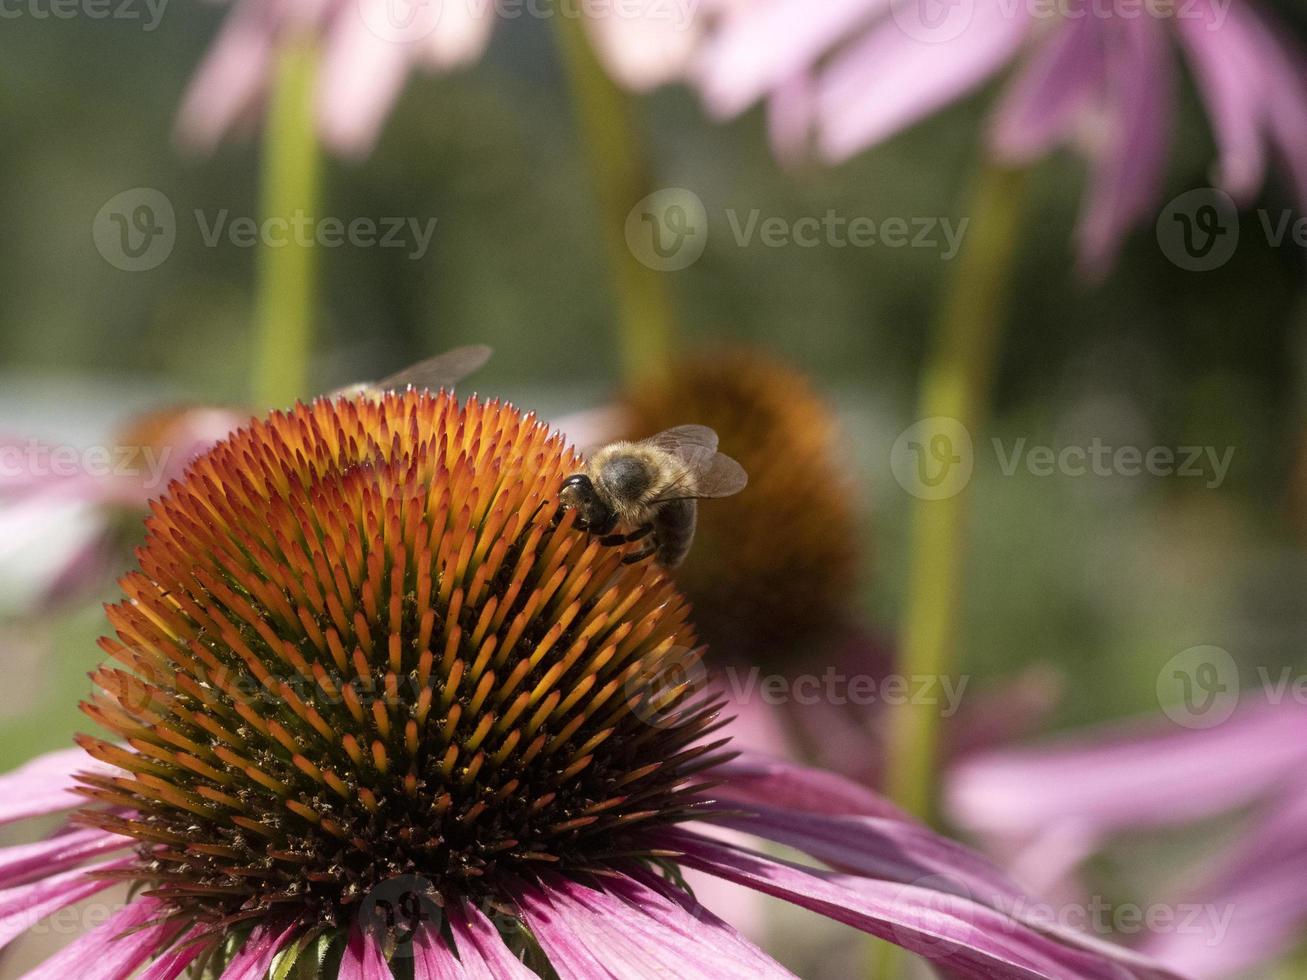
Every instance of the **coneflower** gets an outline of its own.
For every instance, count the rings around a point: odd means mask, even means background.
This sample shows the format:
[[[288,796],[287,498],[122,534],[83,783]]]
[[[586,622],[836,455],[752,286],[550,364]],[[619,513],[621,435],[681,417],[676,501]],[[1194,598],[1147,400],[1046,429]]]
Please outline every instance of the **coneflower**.
[[[348,978],[545,977],[771,977],[790,975],[696,901],[680,882],[689,867],[795,902],[939,960],[952,975],[978,977],[1164,977],[1146,961],[1083,937],[1048,934],[1021,920],[1024,897],[989,864],[898,814],[875,795],[833,776],[780,763],[730,757],[713,735],[717,707],[665,672],[698,656],[682,597],[649,563],[623,567],[621,552],[553,519],[555,491],[579,460],[547,427],[506,405],[412,392],[375,401],[323,400],[249,424],[199,459],[153,508],[137,570],[122,581],[126,599],[108,611],[116,632],[85,711],[117,737],[45,757],[0,780],[0,824],[83,807],[55,837],[0,850],[0,947],[49,915],[126,880],[129,902],[27,975],[32,978],[172,980],[184,971],[236,980],[294,975]],[[702,836],[689,821],[713,819],[807,852],[836,871],[795,864]]]
[[[694,548],[674,576],[694,607],[694,622],[718,660],[794,667],[795,655],[810,657],[848,626],[859,556],[852,482],[838,464],[838,436],[834,415],[803,374],[775,358],[748,348],[723,348],[684,357],[664,376],[624,397],[626,436],[636,439],[691,419],[712,427],[749,474],[748,490],[727,502],[701,506]]]

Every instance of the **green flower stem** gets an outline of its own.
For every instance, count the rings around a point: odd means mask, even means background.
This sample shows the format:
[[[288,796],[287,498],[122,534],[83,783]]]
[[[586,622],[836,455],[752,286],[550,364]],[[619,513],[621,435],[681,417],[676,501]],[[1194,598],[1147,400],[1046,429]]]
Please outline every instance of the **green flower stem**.
[[[575,113],[598,201],[599,215],[617,303],[620,356],[624,375],[630,382],[666,370],[676,341],[675,311],[664,274],[640,263],[626,244],[625,227],[630,210],[653,190],[644,162],[643,145],[628,97],[607,74],[594,52],[580,17],[557,8],[554,19]]]
[[[313,104],[317,64],[317,48],[306,38],[288,40],[280,53],[267,116],[263,147],[261,208],[264,219],[287,222],[284,245],[261,244],[258,254],[255,336],[253,346],[252,396],[254,405],[284,407],[306,394],[316,283],[314,245],[294,228],[314,219],[319,189],[321,160],[314,127]]]
[[[992,387],[1021,219],[1025,173],[988,166],[978,174],[971,207],[970,233],[953,274],[934,345],[928,356],[919,396],[918,419],[944,417],[958,420],[969,431],[974,445],[981,445],[988,422]],[[970,493],[967,488],[945,499],[914,501],[911,517],[906,608],[900,669],[904,675],[942,676],[958,669],[957,648]],[[933,786],[938,773],[939,707],[923,703],[903,706],[891,716],[888,744],[888,787],[890,795],[907,810],[926,820],[933,816]]]

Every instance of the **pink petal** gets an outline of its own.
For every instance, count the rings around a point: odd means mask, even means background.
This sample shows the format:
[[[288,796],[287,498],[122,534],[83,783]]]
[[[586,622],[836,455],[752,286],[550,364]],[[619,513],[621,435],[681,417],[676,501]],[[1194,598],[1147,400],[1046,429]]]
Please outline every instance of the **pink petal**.
[[[824,770],[814,769],[752,752],[741,752],[737,757],[714,768],[713,773],[725,781],[711,789],[710,794],[714,799],[746,804],[763,803],[793,810],[821,813],[857,814],[903,820],[908,819],[896,806],[875,792],[849,780]]]
[[[351,931],[339,971],[339,980],[392,980],[394,979],[380,947],[376,942],[370,931],[362,930],[355,926]]]
[[[1247,203],[1262,184],[1266,165],[1262,131],[1268,105],[1276,96],[1265,89],[1262,59],[1254,36],[1248,30],[1241,15],[1231,8],[1224,22],[1210,0],[1204,0],[1188,16],[1176,18],[1176,26],[1207,109],[1221,154],[1220,182],[1226,191],[1240,203]]]
[[[1307,710],[1298,704],[1242,709],[1222,725],[1202,730],[1178,729],[1169,723],[1135,722],[1087,732],[1043,747],[995,752],[966,759],[951,772],[946,783],[946,807],[951,819],[974,833],[1006,840],[1029,839],[1059,824],[1087,828],[1100,838],[1122,829],[1179,825],[1234,810],[1270,793],[1307,765]]]
[[[821,77],[818,90],[819,144],[824,158],[839,162],[885,139],[927,115],[971,92],[1013,58],[1031,26],[1028,17],[1010,16],[1003,0],[977,0],[976,8],[963,32],[949,40],[917,40],[892,19],[873,28],[864,40],[834,57]]]
[[[78,784],[74,778],[74,773],[113,773],[116,768],[95,760],[80,748],[70,748],[40,756],[22,767],[0,777],[0,825],[23,819],[51,814],[80,807],[86,804],[86,797],[73,790]]]
[[[188,941],[194,938],[194,934],[189,934],[177,941],[171,949],[156,960],[140,973],[136,980],[176,980],[195,960],[205,947],[203,942]]]
[[[366,24],[358,2],[351,4],[336,22],[327,39],[321,65],[318,89],[315,97],[319,128],[326,143],[337,152],[356,158],[364,156],[374,147],[385,118],[398,97],[408,74],[414,52],[410,47],[381,38]]]
[[[38,967],[24,974],[22,980],[68,980],[71,976],[83,980],[127,980],[154,952],[158,946],[178,930],[177,923],[160,923],[143,929],[139,928],[164,911],[161,903],[144,897],[125,906],[107,921],[80,936]]]
[[[185,93],[177,121],[178,140],[191,147],[207,153],[246,114],[262,100],[272,68],[275,22],[268,5],[254,0],[241,0],[224,25],[217,39],[206,55]]]
[[[480,57],[487,45],[496,20],[496,8],[494,0],[459,0],[452,2],[447,1],[442,6],[437,29],[425,40],[425,61],[438,70],[449,70],[473,63]]]
[[[801,72],[777,86],[767,103],[767,124],[769,140],[773,154],[782,166],[794,168],[806,161],[810,155],[810,145],[814,124],[814,81],[809,73]]]
[[[904,947],[940,965],[950,976],[994,980],[1037,977],[1049,980],[1116,980],[1172,977],[1167,971],[1127,951],[1083,950],[1055,940],[952,891],[941,891],[935,880],[909,885],[850,876],[809,868],[678,832],[667,836],[684,854],[682,863],[794,903]]]
[[[1175,969],[1200,980],[1249,976],[1288,953],[1300,939],[1307,915],[1307,794],[1299,790],[1244,832],[1234,849],[1223,856],[1202,885],[1183,897],[1185,906],[1207,911],[1187,928],[1151,934],[1143,945],[1146,952]]]
[[[484,963],[477,965],[483,971],[473,975],[449,949],[438,931],[424,924],[412,939],[414,980],[468,980],[470,976],[491,977],[484,969]]]
[[[222,974],[221,980],[263,980],[277,955],[301,928],[296,924],[279,927],[257,926]]]
[[[1109,43],[1107,118],[1099,147],[1091,159],[1091,177],[1077,233],[1082,271],[1092,278],[1100,278],[1109,268],[1127,231],[1151,210],[1162,188],[1173,105],[1173,66],[1165,27],[1149,18],[1115,20],[1106,26],[1116,30]]]
[[[703,920],[693,929],[666,898],[632,883],[626,901],[611,892],[587,887],[559,875],[544,875],[539,886],[525,883],[517,890],[519,910],[554,967],[563,978],[611,977],[615,980],[647,980],[672,976],[682,980],[704,980],[788,977],[792,976],[755,948],[752,956],[744,953],[749,947],[722,923]]]
[[[888,10],[890,0],[825,0],[818,4],[808,0],[774,0],[745,7],[735,16],[727,16],[717,33],[704,47],[694,73],[709,110],[717,116],[733,116],[801,72],[815,65],[820,57],[860,23]]]
[[[597,55],[609,74],[621,84],[638,92],[644,92],[684,76],[701,39],[699,25],[694,22],[699,13],[697,5],[680,7],[657,0],[641,0],[637,8],[628,3],[622,10],[601,7],[583,20]]]
[[[475,905],[465,901],[459,905],[449,904],[448,918],[459,956],[470,980],[536,980],[535,974],[517,959],[505,945],[497,928]]]
[[[1013,164],[1028,164],[1049,151],[1058,142],[1069,137],[1079,114],[1089,107],[1103,81],[1104,68],[1101,25],[1091,17],[1059,24],[1050,35],[1040,40],[1031,56],[1007,91],[994,115],[990,139],[995,153],[1000,159]]]
[[[1272,136],[1283,160],[1289,168],[1300,209],[1307,212],[1307,63],[1301,50],[1293,46],[1291,33],[1267,14],[1250,7],[1231,7],[1230,14],[1255,40],[1258,64],[1265,77],[1265,95]]]
[[[129,847],[135,843],[132,839],[97,829],[89,829],[71,832],[36,843],[16,846],[0,849],[0,888],[11,888],[35,877],[48,877],[52,874],[74,867],[89,859]]]
[[[114,882],[88,876],[92,872],[131,866],[131,858],[69,871],[25,885],[0,891],[0,948],[4,947],[48,915],[109,888]]]

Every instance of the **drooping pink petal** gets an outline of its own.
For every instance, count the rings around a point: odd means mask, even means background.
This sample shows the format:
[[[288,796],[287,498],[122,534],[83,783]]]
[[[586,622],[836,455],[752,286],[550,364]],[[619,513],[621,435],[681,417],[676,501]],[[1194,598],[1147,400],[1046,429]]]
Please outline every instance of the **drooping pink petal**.
[[[891,819],[907,819],[901,810],[876,792],[836,774],[795,764],[779,758],[746,751],[714,768],[714,773],[726,778],[722,784],[711,788],[709,795],[715,799],[743,804],[764,803],[788,809],[818,813],[839,813],[883,817]]]
[[[645,92],[683,77],[701,38],[701,27],[694,21],[700,12],[696,5],[669,4],[660,0],[640,0],[636,6],[628,3],[620,7],[604,4],[595,4],[591,13],[582,19],[598,57],[610,75],[621,84],[637,92]]]
[[[936,879],[906,885],[809,868],[678,831],[667,834],[668,840],[683,852],[683,864],[789,901],[909,949],[939,965],[949,976],[994,980],[1013,978],[1044,978],[1048,980],[1158,980],[1175,976],[1136,954],[1097,943],[1094,949],[1079,948],[1037,931],[962,894],[943,889]]]
[[[266,975],[277,955],[292,939],[301,928],[296,923],[278,926],[262,925],[256,927],[237,954],[228,965],[221,976],[221,980],[265,980]]]
[[[1186,927],[1151,933],[1142,946],[1148,954],[1196,980],[1231,980],[1253,974],[1259,967],[1277,960],[1299,942],[1307,915],[1307,793],[1298,791],[1256,820],[1230,852],[1221,855],[1204,881],[1172,906],[1200,911]]]
[[[438,931],[424,923],[415,934],[412,941],[414,980],[468,980],[473,976],[485,977],[490,975],[483,972],[479,974],[470,973],[466,966],[451,952]]]
[[[0,949],[31,928],[42,919],[59,910],[105,890],[112,885],[112,881],[89,877],[90,872],[126,867],[130,865],[130,858],[72,870],[28,884],[0,891]]]
[[[40,756],[16,770],[0,777],[0,825],[20,820],[78,808],[86,803],[86,797],[74,791],[77,784],[74,775],[79,772],[96,773],[108,773],[116,771],[113,767],[95,760],[80,748],[71,748],[50,753]]]
[[[734,116],[769,93],[784,81],[806,69],[857,25],[889,10],[889,0],[827,0],[817,5],[808,0],[774,0],[743,7],[736,16],[726,16],[724,24],[702,50],[693,72],[710,113],[724,117]]]
[[[682,980],[701,980],[791,977],[789,973],[760,953],[745,960],[734,945],[731,953],[723,952],[722,939],[705,926],[693,931],[682,924],[674,926],[670,903],[650,890],[640,908],[628,904],[616,895],[580,884],[560,875],[545,875],[538,885],[523,882],[515,897],[524,920],[562,978],[606,977],[615,980],[644,980],[672,976]],[[662,919],[645,908],[658,904]],[[723,923],[718,927],[734,935]]]
[[[445,71],[471,64],[480,57],[489,41],[496,18],[495,0],[458,0],[458,2],[445,2],[441,8],[437,28],[425,41],[425,61],[435,69]]]
[[[1307,707],[1288,703],[1245,708],[1221,725],[1206,729],[1180,729],[1168,722],[1138,721],[1097,730],[1037,748],[998,751],[964,760],[947,777],[944,805],[953,821],[978,835],[1011,840],[1029,839],[1056,825],[1084,827],[1100,838],[1122,829],[1179,825],[1234,810],[1264,796],[1307,765]]]
[[[1232,5],[1228,14],[1253,40],[1258,67],[1263,74],[1270,131],[1281,158],[1289,170],[1300,210],[1307,212],[1307,59],[1293,43],[1291,33],[1266,13],[1252,7]]]
[[[1224,15],[1210,0],[1200,0],[1186,16],[1176,18],[1175,25],[1206,107],[1221,155],[1219,182],[1235,200],[1245,205],[1261,186],[1266,167],[1263,129],[1267,108],[1278,94],[1265,90],[1262,60],[1255,38],[1242,21],[1242,13],[1229,8]]]
[[[37,877],[46,877],[76,866],[92,858],[130,847],[135,843],[132,839],[97,829],[88,829],[71,832],[36,843],[0,848],[0,889],[8,889]]]
[[[871,29],[863,40],[834,56],[819,80],[817,96],[819,150],[826,159],[838,163],[883,140],[975,89],[1012,59],[1028,33],[1030,18],[1010,15],[1003,0],[977,0],[974,11],[962,33],[948,40],[919,40],[891,18]]]
[[[1106,121],[1091,156],[1091,174],[1077,233],[1082,273],[1098,279],[1109,269],[1127,232],[1153,209],[1162,188],[1173,112],[1174,67],[1166,26],[1150,17],[1112,20],[1105,26],[1114,32],[1108,44]]]
[[[1021,891],[991,861],[913,821],[862,816],[831,816],[808,813],[797,813],[755,803],[745,815],[722,814],[714,822],[803,851],[836,869],[867,877],[907,883],[927,878],[952,881],[978,901],[996,908],[1015,908],[1023,899]]]
[[[393,976],[380,947],[369,930],[363,930],[355,925],[349,936],[339,972],[339,980],[393,980]]]
[[[496,926],[472,903],[464,901],[458,904],[450,903],[447,909],[450,928],[457,947],[459,956],[469,980],[535,980],[535,974],[517,959],[505,945]]]
[[[166,922],[140,928],[160,915],[164,906],[150,898],[139,898],[121,909],[105,922],[83,934],[42,964],[24,975],[22,980],[67,980],[73,976],[81,980],[127,980],[151,956],[159,945],[178,931],[177,923]]]
[[[202,151],[208,151],[263,99],[273,65],[276,29],[272,19],[276,16],[265,4],[242,0],[227,20],[184,94],[177,122],[177,137],[183,144]]]
[[[616,878],[605,882],[605,887],[632,907],[654,917],[672,929],[699,935],[723,956],[759,971],[761,975],[779,968],[757,945],[712,911],[698,899],[651,873],[635,872],[628,878]]]
[[[1093,17],[1085,17],[1060,24],[1035,46],[1029,60],[1006,90],[992,120],[990,138],[992,148],[999,159],[1012,164],[1029,164],[1069,137],[1079,114],[1089,107],[1104,81],[1104,58],[1102,25]]]
[[[204,942],[193,941],[199,930],[195,930],[175,942],[173,947],[144,969],[135,980],[176,980],[196,959],[204,949]]]
[[[385,118],[398,97],[409,72],[413,53],[410,47],[381,37],[370,27],[363,14],[360,2],[350,4],[337,19],[325,42],[315,100],[319,130],[328,146],[341,154],[355,158],[365,156],[374,146]]]
[[[794,168],[805,162],[810,155],[810,143],[813,133],[815,113],[814,100],[814,81],[810,73],[804,71],[780,83],[767,101],[767,131],[773,154],[782,166]]]

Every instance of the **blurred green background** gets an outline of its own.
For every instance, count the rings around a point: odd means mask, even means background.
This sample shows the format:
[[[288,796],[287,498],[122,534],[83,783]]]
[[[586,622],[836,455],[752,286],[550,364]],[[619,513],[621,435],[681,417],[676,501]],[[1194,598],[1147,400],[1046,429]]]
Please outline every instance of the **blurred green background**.
[[[1230,263],[1212,273],[1183,272],[1162,254],[1151,226],[1133,234],[1113,275],[1096,287],[1075,277],[1071,238],[1084,179],[1080,163],[1063,154],[1034,173],[992,435],[1032,443],[1235,447],[1232,471],[1219,489],[1185,478],[1003,475],[993,452],[980,452],[963,669],[983,687],[1032,662],[1054,663],[1068,679],[1055,726],[1155,709],[1157,668],[1187,646],[1223,645],[1247,666],[1301,664],[1307,651],[1307,557],[1291,516],[1307,495],[1293,480],[1307,434],[1307,277],[1301,248],[1267,244],[1254,210],[1243,215],[1242,243]],[[207,159],[178,151],[171,137],[179,95],[226,10],[177,2],[152,34],[130,22],[9,18],[0,31],[0,433],[90,445],[137,409],[180,400],[239,405],[248,393],[255,249],[204,245],[191,212],[257,215],[257,144],[228,143]],[[419,260],[382,248],[322,249],[315,390],[386,373],[458,343],[489,342],[497,354],[475,386],[553,416],[601,404],[617,384],[612,302],[593,198],[548,24],[524,18],[499,24],[487,57],[466,73],[412,77],[374,155],[361,163],[327,162],[322,208],[324,215],[437,218],[431,250]],[[991,90],[838,169],[783,172],[769,154],[760,111],[726,126],[709,121],[691,92],[674,87],[637,100],[656,186],[693,189],[712,216],[705,256],[669,278],[690,344],[725,338],[764,345],[811,375],[840,411],[849,466],[857,477],[867,547],[861,600],[869,619],[892,629],[901,609],[908,497],[889,475],[888,449],[913,416],[918,371],[949,264],[930,249],[738,246],[720,217],[727,209],[781,216],[962,216]],[[95,601],[48,616],[18,615],[28,561],[40,561],[40,545],[0,571],[0,767],[67,743],[103,624]],[[175,204],[180,228],[175,252],[159,268],[131,274],[106,263],[92,243],[91,222],[106,200],[131,187],[157,187]],[[1212,139],[1187,89],[1169,171],[1167,197],[1208,184]],[[1290,208],[1284,185],[1272,183],[1256,207]]]

